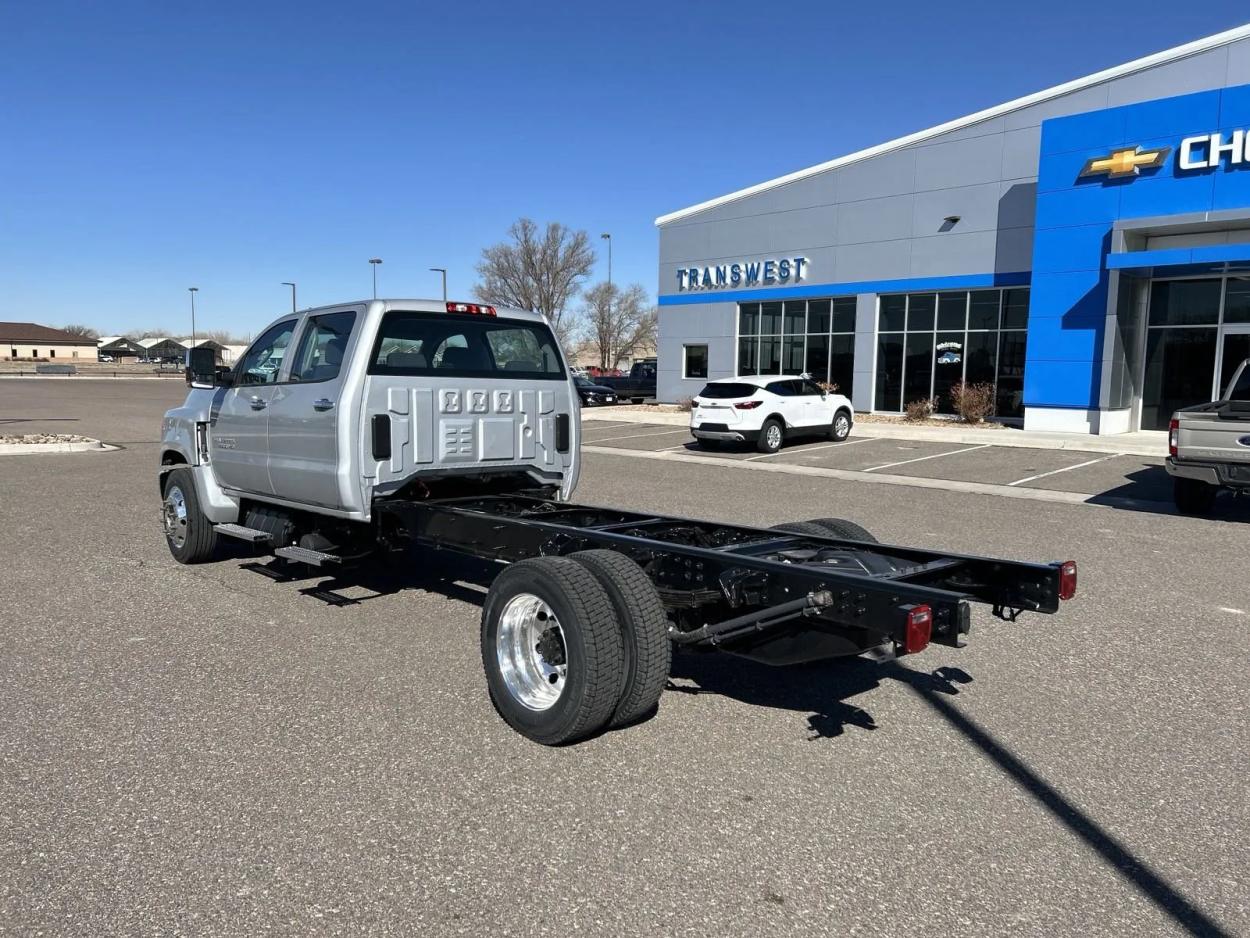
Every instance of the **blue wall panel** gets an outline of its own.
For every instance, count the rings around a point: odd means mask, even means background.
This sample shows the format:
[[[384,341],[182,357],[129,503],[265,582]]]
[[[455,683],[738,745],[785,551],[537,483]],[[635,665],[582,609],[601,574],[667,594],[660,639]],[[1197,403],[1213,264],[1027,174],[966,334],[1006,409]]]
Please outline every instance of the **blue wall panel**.
[[[1026,406],[1097,409],[1109,279],[1105,271],[1113,224],[1117,219],[1162,216],[1250,206],[1250,162],[1207,170],[1179,171],[1176,151],[1185,136],[1250,128],[1250,85],[1195,93],[1049,120],[1042,124],[1042,135],[1024,398]],[[1164,165],[1133,176],[1079,178],[1087,160],[1133,146],[1171,149]]]

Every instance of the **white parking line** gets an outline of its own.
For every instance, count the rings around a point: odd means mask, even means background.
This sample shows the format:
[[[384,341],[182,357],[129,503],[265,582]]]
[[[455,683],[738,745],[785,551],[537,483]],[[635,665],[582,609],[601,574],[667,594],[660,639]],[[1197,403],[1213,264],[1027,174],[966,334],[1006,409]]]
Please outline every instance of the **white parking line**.
[[[586,440],[587,443],[597,444],[650,436],[677,433],[682,433],[689,434],[689,428],[684,427],[667,430],[659,431],[654,431],[617,437],[600,438],[593,440]]]
[[[861,471],[868,472],[873,472],[882,469],[886,469],[926,460],[964,453],[989,447],[993,444],[982,444],[962,449],[929,455],[915,458],[881,465],[869,468]]]
[[[849,440],[808,447],[800,450],[787,450],[783,448],[774,453],[769,453],[748,457],[746,461],[752,461],[779,455],[786,453],[790,455],[794,455],[821,450],[832,447],[843,447],[859,443],[871,441],[874,438],[864,437],[851,440]]]
[[[1117,453],[1069,466],[1031,476],[1009,483],[1008,486],[1016,486],[1039,479],[1072,470],[1100,463],[1117,457],[1121,455]]]

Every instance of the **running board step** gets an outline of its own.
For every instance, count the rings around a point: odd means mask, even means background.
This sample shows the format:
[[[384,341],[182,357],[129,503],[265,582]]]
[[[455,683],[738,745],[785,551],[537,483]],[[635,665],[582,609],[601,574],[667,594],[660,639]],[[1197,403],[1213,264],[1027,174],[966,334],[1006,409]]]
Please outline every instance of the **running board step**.
[[[274,555],[285,560],[303,563],[316,567],[334,565],[341,562],[341,558],[335,555],[297,546],[287,546],[274,549]]]
[[[222,523],[214,526],[214,532],[257,545],[264,545],[271,541],[271,533],[259,529],[251,528],[235,523]]]

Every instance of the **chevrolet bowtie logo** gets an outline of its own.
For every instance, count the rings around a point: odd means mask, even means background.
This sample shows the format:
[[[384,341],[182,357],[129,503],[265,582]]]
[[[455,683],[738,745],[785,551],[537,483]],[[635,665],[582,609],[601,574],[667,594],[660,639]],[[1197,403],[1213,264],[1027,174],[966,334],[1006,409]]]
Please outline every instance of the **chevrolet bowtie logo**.
[[[1161,166],[1170,152],[1170,146],[1146,151],[1138,146],[1114,151],[1108,156],[1088,159],[1079,175],[1081,179],[1105,174],[1109,178],[1120,178],[1138,175],[1142,168],[1155,168]]]

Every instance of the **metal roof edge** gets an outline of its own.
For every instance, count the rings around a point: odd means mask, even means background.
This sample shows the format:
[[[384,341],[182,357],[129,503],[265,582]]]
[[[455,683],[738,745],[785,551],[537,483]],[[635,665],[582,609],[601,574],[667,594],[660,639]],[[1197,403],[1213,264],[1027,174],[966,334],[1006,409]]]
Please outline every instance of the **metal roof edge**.
[[[754,185],[657,217],[654,224],[658,227],[698,213],[843,166],[870,158],[957,130],[1111,80],[1217,48],[1250,36],[1250,24],[1245,24],[1073,80],[1049,88],[966,116]]]

